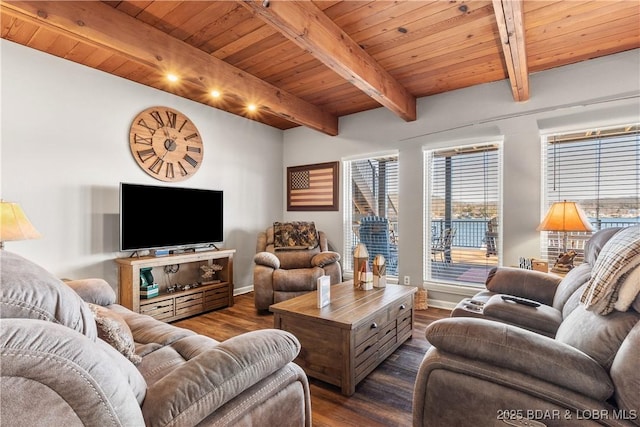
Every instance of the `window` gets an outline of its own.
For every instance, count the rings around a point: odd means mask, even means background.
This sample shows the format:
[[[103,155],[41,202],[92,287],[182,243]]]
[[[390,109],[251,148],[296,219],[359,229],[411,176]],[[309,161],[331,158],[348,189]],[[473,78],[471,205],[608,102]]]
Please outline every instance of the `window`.
[[[353,272],[353,250],[358,243],[364,243],[367,247],[371,261],[377,254],[383,254],[387,263],[387,276],[397,276],[397,267],[398,261],[397,244],[400,234],[398,219],[398,185],[399,175],[398,154],[391,154],[343,162],[344,183],[345,187],[343,192],[345,204],[344,251],[343,264],[345,271]]]
[[[425,280],[432,281],[462,283],[473,285],[480,285],[484,283],[489,270],[498,264],[500,248],[500,210],[501,202],[500,182],[501,144],[494,143],[471,146],[463,146],[425,152],[425,222],[424,251],[426,255],[425,270]]]
[[[542,161],[544,186],[543,208],[545,213],[552,203],[566,200],[577,202],[591,222],[594,231],[609,227],[627,226],[640,223],[640,126],[636,124],[606,129],[592,129],[576,132],[546,135],[542,137],[543,146]],[[564,236],[559,232],[545,232],[541,241],[541,252],[543,257],[552,262],[563,249]],[[592,233],[588,232],[568,232],[567,237],[567,249],[574,249],[577,254],[576,258],[578,262],[582,260],[584,244]]]

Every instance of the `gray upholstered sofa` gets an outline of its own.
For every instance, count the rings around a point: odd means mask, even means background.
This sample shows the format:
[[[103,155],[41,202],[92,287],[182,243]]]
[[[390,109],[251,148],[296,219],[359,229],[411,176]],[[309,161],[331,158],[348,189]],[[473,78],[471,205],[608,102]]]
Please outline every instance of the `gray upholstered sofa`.
[[[310,233],[315,235],[315,241],[308,248],[296,247],[295,232],[290,233],[293,237],[284,232],[280,234],[284,239],[278,239],[278,230],[274,230],[274,226],[270,227],[264,232],[260,232],[257,239],[254,272],[253,276],[254,284],[254,302],[257,310],[266,310],[272,304],[302,295],[316,289],[318,278],[324,275],[329,276],[331,285],[342,282],[342,269],[339,262],[341,257],[337,252],[330,251],[327,238],[323,231],[315,231],[315,225],[311,224],[312,228]],[[280,224],[284,230],[291,226],[296,227],[300,225],[304,230],[310,223],[298,222],[290,223],[275,223],[276,227]],[[291,242],[294,246],[288,247],[278,244],[278,240],[284,240],[285,244]],[[306,230],[303,234],[308,235]]]
[[[489,279],[488,290],[475,297],[481,309],[458,306],[454,317],[434,322],[427,327],[426,338],[432,345],[422,361],[415,383],[413,401],[413,426],[451,426],[458,425],[491,426],[508,425],[553,426],[576,425],[639,426],[640,419],[640,225],[620,230],[597,232],[586,247],[586,262],[566,276],[562,281],[531,271],[496,270]],[[539,299],[540,306],[535,307],[502,300],[500,293],[520,296],[530,300]],[[485,317],[485,308],[497,304]]]
[[[99,279],[62,282],[39,266],[14,253],[0,250],[0,353],[1,357],[0,412],[3,426],[111,426],[304,425],[311,426],[311,413],[308,380],[302,369],[292,362],[300,350],[299,342],[293,335],[277,330],[261,330],[245,334],[220,342],[130,311],[115,303],[115,294],[107,283]]]

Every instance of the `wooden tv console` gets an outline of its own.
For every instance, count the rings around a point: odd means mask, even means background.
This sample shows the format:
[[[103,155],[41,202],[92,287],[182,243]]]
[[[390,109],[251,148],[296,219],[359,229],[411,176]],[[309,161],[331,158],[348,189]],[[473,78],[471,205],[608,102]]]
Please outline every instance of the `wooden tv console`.
[[[115,260],[119,268],[119,303],[133,311],[150,315],[156,319],[168,322],[202,313],[208,311],[233,305],[233,256],[236,249],[222,249],[217,250],[176,254],[156,257],[150,256],[119,258]],[[140,292],[140,269],[151,267],[154,278],[167,277],[167,280],[156,280],[159,284],[159,295],[148,299],[141,299]],[[200,266],[212,263],[219,264],[224,268],[217,273],[215,282],[202,282]],[[181,285],[186,285],[200,282],[199,286],[184,290],[168,293],[168,280],[174,280]],[[172,273],[167,273],[164,268],[169,266],[178,266],[177,271]]]

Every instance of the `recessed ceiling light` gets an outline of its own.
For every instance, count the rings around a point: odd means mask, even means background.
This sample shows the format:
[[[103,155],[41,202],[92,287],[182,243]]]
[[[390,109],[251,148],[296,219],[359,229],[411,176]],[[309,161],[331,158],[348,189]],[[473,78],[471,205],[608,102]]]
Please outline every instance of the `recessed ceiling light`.
[[[217,98],[218,98],[222,95],[221,94],[218,90],[212,90],[210,93],[212,97]]]
[[[176,82],[179,79],[177,75],[173,74],[169,73],[171,74],[167,74],[167,79],[172,82]]]
[[[254,104],[248,104],[247,109],[252,112],[256,111],[257,110],[257,106]]]

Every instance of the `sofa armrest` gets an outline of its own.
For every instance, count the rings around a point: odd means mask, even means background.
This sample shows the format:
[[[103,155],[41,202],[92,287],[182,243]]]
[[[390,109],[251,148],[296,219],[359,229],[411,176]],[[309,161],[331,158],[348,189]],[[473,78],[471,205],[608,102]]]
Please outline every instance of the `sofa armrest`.
[[[441,351],[477,360],[537,378],[542,380],[588,396],[599,401],[607,400],[613,394],[613,384],[606,371],[594,360],[577,349],[548,337],[517,327],[483,319],[467,318],[450,318],[435,321],[426,328],[426,338],[430,343]]]
[[[258,252],[254,257],[254,263],[258,265],[263,265],[261,266],[269,267],[275,270],[280,268],[280,260],[272,253],[262,251],[264,252]]]
[[[130,363],[116,352],[109,355],[94,341],[78,332],[59,324],[42,320],[17,318],[0,320],[0,355],[2,359],[2,395],[0,411],[4,420],[12,420],[15,425],[39,425],[45,421],[50,425],[84,425],[91,426],[114,425],[143,426],[144,422],[138,402],[127,378],[114,363],[114,359],[119,357],[123,363]],[[137,371],[131,363],[131,371]]]
[[[562,313],[558,310],[550,306],[544,304],[534,307],[503,300],[501,294],[491,296],[483,307],[483,314],[489,318],[501,321],[522,327],[530,330],[543,332],[548,336],[554,336],[562,320]]]
[[[562,278],[553,275],[537,271],[511,267],[498,267],[491,270],[486,281],[486,288],[492,292],[496,293],[512,295],[533,300],[547,305],[552,306],[556,290]]]
[[[318,267],[322,268],[328,265],[338,262],[341,258],[339,253],[332,251],[327,251],[316,254],[311,260],[311,266]]]
[[[116,300],[116,296],[115,292],[107,282],[100,278],[85,278],[87,279],[67,280],[63,281],[70,287],[86,302],[103,306],[115,304]]]
[[[295,358],[300,350],[300,344],[296,337],[288,332],[272,329],[245,333],[225,341],[218,346],[202,353],[177,368],[149,387],[142,409],[147,425],[197,424],[227,402],[253,385],[285,366]]]

